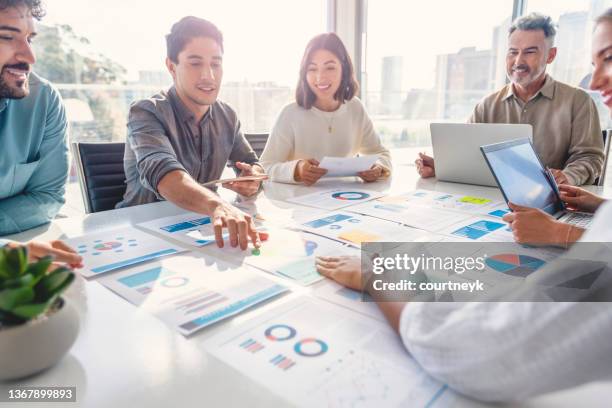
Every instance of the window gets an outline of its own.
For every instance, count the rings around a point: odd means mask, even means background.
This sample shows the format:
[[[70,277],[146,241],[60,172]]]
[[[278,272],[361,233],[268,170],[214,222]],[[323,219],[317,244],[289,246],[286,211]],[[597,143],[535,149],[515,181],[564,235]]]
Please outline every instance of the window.
[[[597,16],[603,13],[607,8],[612,7],[612,0],[528,0],[526,6],[525,13],[537,12],[549,15],[559,25],[555,41],[558,51],[556,59],[547,71],[556,79],[574,86],[583,88],[589,92],[597,104],[602,128],[612,128],[612,122],[609,111],[603,103],[599,93],[588,90],[591,74],[591,34],[593,27],[593,22]]]
[[[73,130],[73,140],[124,140],[127,108],[135,100],[149,96],[170,84],[171,79],[165,68],[165,37],[174,22],[187,15],[195,15],[208,19],[217,25],[223,33],[225,42],[224,77],[221,98],[237,109],[245,131],[267,131],[275,116],[283,105],[291,100],[304,47],[310,38],[326,29],[326,4],[324,0],[306,1],[261,0],[256,2],[238,1],[177,0],[170,3],[141,0],[125,1],[84,2],[79,0],[56,0],[48,4],[48,11],[39,28],[41,36],[35,42],[38,60],[34,69],[56,84],[65,99]]]
[[[435,0],[419,3],[417,8],[413,3],[394,0],[377,0],[367,2],[366,19],[365,72],[362,76],[362,95],[376,127],[385,144],[391,147],[410,146],[426,146],[430,144],[429,123],[433,121],[465,121],[471,113],[476,103],[486,95],[505,84],[505,71],[506,33],[510,24],[513,0],[473,0],[467,1]]]
[[[327,4],[325,0],[305,1],[261,0],[254,2],[235,0],[218,1],[204,0],[176,0],[169,3],[144,0],[89,2],[78,0],[55,0],[47,4],[47,15],[38,25],[39,34],[34,43],[37,60],[33,70],[55,84],[64,99],[71,128],[71,141],[124,141],[126,136],[126,122],[129,106],[133,101],[151,96],[170,85],[172,80],[165,68],[165,37],[174,22],[187,15],[195,15],[212,21],[224,33],[224,77],[220,97],[237,111],[244,132],[267,132],[280,109],[293,98],[303,51],[310,38],[326,30],[326,16]],[[73,169],[67,197],[67,205],[78,209],[82,207]]]

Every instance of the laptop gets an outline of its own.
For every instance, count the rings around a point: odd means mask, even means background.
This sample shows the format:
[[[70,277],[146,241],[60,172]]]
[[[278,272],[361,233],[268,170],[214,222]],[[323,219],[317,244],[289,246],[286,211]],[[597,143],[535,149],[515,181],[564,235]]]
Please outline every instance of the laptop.
[[[479,123],[475,124],[455,123],[431,123],[430,127],[432,143],[435,161],[435,170],[437,179],[442,181],[498,187],[480,152],[480,146],[512,140],[532,137],[532,126],[528,124],[487,124]]]
[[[529,138],[512,141],[482,146],[481,151],[491,171],[494,176],[506,202],[510,201],[518,205],[540,209],[561,221],[585,228],[589,225],[592,218],[592,214],[568,211],[560,197],[557,185],[551,172],[543,166]]]

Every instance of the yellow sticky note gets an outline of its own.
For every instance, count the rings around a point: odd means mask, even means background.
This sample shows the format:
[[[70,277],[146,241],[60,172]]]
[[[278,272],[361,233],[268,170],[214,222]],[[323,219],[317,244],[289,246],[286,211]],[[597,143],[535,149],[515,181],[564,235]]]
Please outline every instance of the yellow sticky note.
[[[340,235],[339,234],[339,238],[355,243],[359,244],[363,242],[373,242],[380,241],[381,237],[375,234],[372,234],[364,231],[358,230],[353,230],[344,233]]]
[[[491,202],[491,200],[483,198],[476,197],[470,196],[465,196],[458,200],[464,203],[469,203],[478,205],[482,205]]]

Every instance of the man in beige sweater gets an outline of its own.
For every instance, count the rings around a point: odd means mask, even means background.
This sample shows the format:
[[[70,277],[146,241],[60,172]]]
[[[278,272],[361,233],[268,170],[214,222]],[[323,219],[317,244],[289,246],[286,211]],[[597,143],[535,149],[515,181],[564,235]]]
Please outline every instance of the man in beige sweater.
[[[506,59],[507,75],[511,83],[483,99],[475,108],[468,122],[475,123],[506,123],[531,124],[533,128],[533,140],[534,148],[545,165],[550,167],[558,184],[571,184],[575,185],[592,184],[601,172],[604,158],[602,133],[600,128],[597,110],[593,101],[585,91],[557,81],[546,73],[546,68],[555,58],[557,50],[554,46],[555,27],[550,17],[534,13],[515,20],[509,30],[508,49]],[[435,176],[434,159],[421,153],[415,163],[422,178]]]

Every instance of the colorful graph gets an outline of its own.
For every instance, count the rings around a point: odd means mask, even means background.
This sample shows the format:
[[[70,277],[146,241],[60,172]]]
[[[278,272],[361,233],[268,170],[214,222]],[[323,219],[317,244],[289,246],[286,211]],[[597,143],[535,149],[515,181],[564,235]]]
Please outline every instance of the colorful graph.
[[[510,212],[509,208],[508,210],[495,210],[488,213],[488,215],[490,215],[494,217],[502,218],[503,217]]]
[[[485,263],[494,270],[510,276],[519,277],[526,277],[545,264],[546,262],[540,259],[526,255],[512,254],[499,254],[494,256],[493,256],[486,259]]]
[[[461,228],[451,233],[454,235],[474,240],[478,239],[488,234],[505,226],[505,224],[485,220],[481,220]]]
[[[266,347],[262,344],[256,341],[251,338],[249,338],[249,339],[239,345],[239,347],[240,347],[253,354],[258,352],[265,348]]]
[[[328,345],[323,341],[319,339],[313,338],[307,338],[295,343],[294,350],[298,355],[306,357],[316,357],[322,355],[328,351]]]
[[[296,334],[296,330],[292,327],[288,325],[282,324],[277,324],[272,326],[271,326],[264,331],[264,334],[267,339],[271,341],[285,341],[293,338]]]
[[[289,369],[295,365],[296,363],[292,360],[286,357],[281,354],[277,354],[274,358],[268,361],[277,367],[285,371]]]
[[[316,242],[308,240],[304,240],[304,249],[307,257],[308,256],[312,256],[317,248],[318,246],[318,244]]]
[[[332,198],[340,200],[347,200],[351,201],[358,200],[362,200],[366,199],[370,197],[370,194],[369,194],[362,192],[354,192],[348,191],[350,192],[337,192],[332,194]]]
[[[124,252],[123,246],[126,245],[129,247],[134,247],[138,246],[137,240],[133,239],[126,240],[122,237],[117,237],[113,240],[106,241],[102,240],[96,240],[91,244],[82,244],[77,246],[77,252],[80,254],[88,254],[91,250],[91,255],[95,256],[100,255],[104,252],[113,251],[117,253]]]

